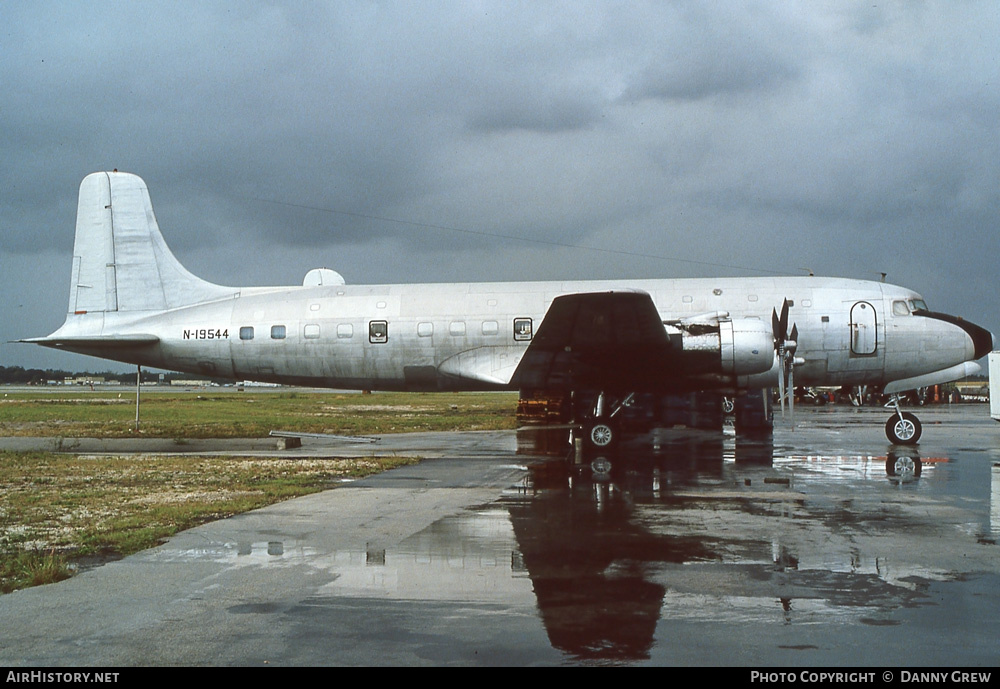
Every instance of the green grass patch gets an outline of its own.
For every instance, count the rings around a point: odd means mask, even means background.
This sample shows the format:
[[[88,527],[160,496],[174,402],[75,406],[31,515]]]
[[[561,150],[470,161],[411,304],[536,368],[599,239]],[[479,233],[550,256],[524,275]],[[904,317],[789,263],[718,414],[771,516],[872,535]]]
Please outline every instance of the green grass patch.
[[[346,479],[362,477],[418,460],[406,458],[294,459],[281,458],[153,456],[103,457],[35,452],[0,452],[0,588],[3,592],[66,578],[82,559],[121,557],[158,544],[180,530],[292,498],[337,486]]]
[[[8,593],[17,589],[56,582],[71,577],[73,569],[64,555],[58,554],[53,550],[46,552],[35,550],[16,550],[10,553],[3,553],[0,557],[0,593]]]
[[[516,393],[384,393],[366,394],[302,391],[239,391],[235,389],[207,388],[202,391],[180,392],[157,388],[142,391],[139,434],[150,437],[201,438],[265,437],[271,429],[334,434],[379,434],[424,431],[501,430],[515,428]],[[0,397],[0,436],[95,437],[127,437],[135,435],[135,390],[115,392],[92,392],[83,389],[54,391],[44,387],[37,392],[12,392]]]

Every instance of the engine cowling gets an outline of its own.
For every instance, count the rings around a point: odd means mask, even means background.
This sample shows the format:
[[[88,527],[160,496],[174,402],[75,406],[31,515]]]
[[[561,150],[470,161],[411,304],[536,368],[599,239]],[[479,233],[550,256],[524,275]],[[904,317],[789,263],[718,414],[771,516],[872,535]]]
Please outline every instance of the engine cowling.
[[[772,368],[774,361],[774,351],[773,336],[770,326],[757,319],[736,319],[720,322],[721,360],[723,372],[730,375],[743,376],[768,372]]]
[[[758,319],[745,318],[739,319],[730,319],[725,311],[663,323],[671,340],[680,344],[681,351],[704,360],[706,355],[711,356],[713,373],[731,377],[743,377],[769,373],[774,366],[775,357],[773,335],[769,325]]]

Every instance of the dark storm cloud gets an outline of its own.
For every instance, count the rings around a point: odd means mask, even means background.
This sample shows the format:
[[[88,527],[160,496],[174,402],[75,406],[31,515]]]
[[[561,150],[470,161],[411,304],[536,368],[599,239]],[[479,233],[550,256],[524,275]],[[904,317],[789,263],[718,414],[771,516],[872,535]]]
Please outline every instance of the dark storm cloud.
[[[778,14],[765,5],[735,3],[722,6],[692,4],[667,5],[661,19],[650,27],[648,51],[623,96],[627,99],[699,100],[716,96],[733,97],[743,94],[766,93],[800,77],[801,56],[809,52],[799,43],[801,36]]]
[[[308,268],[327,264],[354,282],[664,276],[813,271],[868,278],[880,273],[925,292],[934,305],[995,327],[995,298],[979,298],[975,283],[952,276],[993,274],[997,252],[1000,83],[1000,10],[993,3],[601,3],[428,2],[424,3],[38,3],[0,3],[0,146],[0,256],[5,292],[0,340],[44,334],[58,326],[64,315],[78,182],[90,171],[118,167],[146,179],[161,228],[174,252],[195,274],[225,284],[297,283]],[[4,345],[0,358],[34,356]]]

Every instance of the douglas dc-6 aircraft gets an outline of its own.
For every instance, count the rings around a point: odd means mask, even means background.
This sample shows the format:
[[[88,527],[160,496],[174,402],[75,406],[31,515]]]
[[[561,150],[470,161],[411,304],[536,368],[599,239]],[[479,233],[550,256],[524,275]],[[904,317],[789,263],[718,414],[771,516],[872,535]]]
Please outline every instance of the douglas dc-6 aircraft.
[[[90,174],[81,183],[67,319],[54,334],[25,341],[123,362],[219,377],[345,389],[382,390],[501,390],[550,391],[591,400],[590,408],[573,419],[592,448],[601,449],[617,439],[615,413],[639,394],[708,391],[745,398],[764,389],[802,386],[882,386],[889,394],[961,378],[980,370],[975,361],[993,349],[992,333],[957,317],[929,311],[917,292],[880,282],[813,277],[673,279],[610,281],[369,285],[347,285],[339,274],[327,269],[310,270],[301,287],[227,287],[209,283],[189,273],[170,252],[158,228],[145,182],[135,175],[115,171]],[[919,421],[897,404],[885,428],[892,443],[916,444],[921,432]]]

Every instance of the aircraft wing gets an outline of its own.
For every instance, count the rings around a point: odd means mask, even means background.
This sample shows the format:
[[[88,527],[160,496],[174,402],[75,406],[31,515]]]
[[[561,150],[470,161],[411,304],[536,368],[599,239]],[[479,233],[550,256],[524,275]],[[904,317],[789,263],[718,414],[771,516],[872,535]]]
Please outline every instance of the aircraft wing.
[[[648,386],[651,378],[660,378],[673,346],[659,314],[649,294],[642,292],[604,292],[572,294],[558,297],[553,301],[511,379],[511,384],[522,389],[642,389]]]

